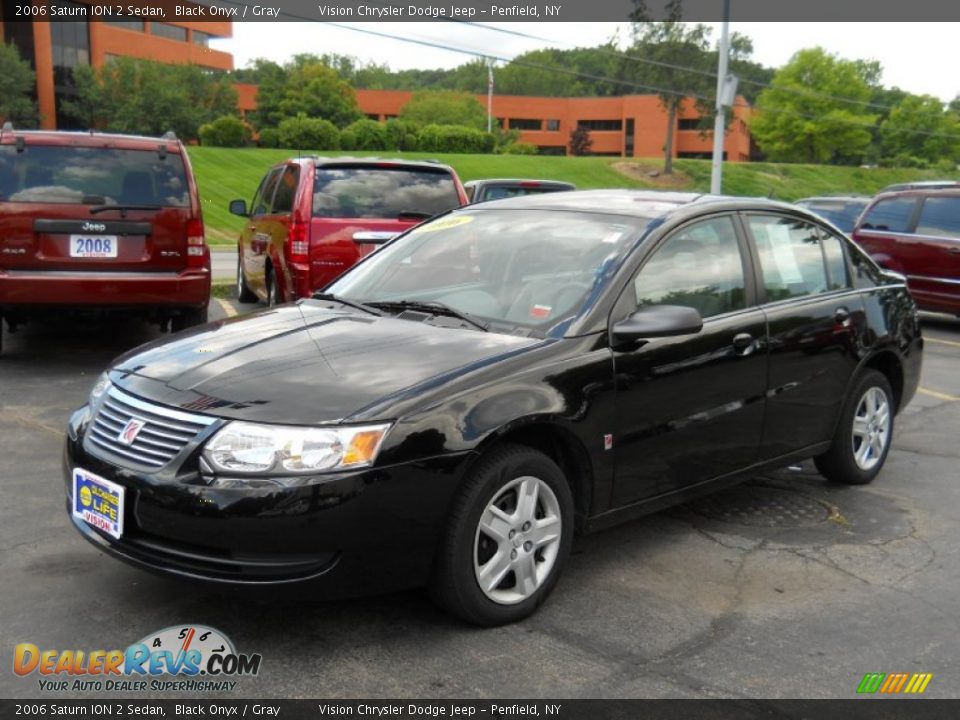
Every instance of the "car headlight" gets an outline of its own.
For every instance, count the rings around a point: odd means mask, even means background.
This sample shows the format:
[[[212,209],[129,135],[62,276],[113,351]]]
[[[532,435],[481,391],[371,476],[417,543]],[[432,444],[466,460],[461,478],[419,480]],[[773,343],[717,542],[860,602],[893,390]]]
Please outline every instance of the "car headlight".
[[[214,435],[203,450],[203,456],[213,469],[223,474],[294,475],[360,468],[373,464],[390,424],[331,428],[313,428],[256,424],[236,421],[230,423]]]
[[[88,400],[88,405],[91,407],[95,407],[102,397],[107,391],[111,384],[108,374],[104,371],[98,378],[91,390]]]

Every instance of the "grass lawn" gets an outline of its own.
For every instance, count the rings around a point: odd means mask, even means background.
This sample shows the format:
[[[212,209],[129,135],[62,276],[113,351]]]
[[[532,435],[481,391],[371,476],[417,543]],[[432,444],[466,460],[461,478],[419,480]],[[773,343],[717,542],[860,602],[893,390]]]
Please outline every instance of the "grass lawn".
[[[676,160],[674,177],[651,177],[646,172],[660,167],[662,160],[633,160],[626,169],[624,159],[611,157],[581,157],[386,153],[348,153],[355,156],[375,155],[416,159],[433,158],[452,165],[463,181],[489,177],[521,177],[566,180],[582,189],[622,187],[707,191],[710,184],[711,162],[699,160]],[[732,195],[769,196],[789,201],[812,195],[847,193],[871,195],[888,184],[920,179],[942,179],[945,175],[939,172],[904,169],[874,169],[792,164],[752,163],[729,163],[724,165],[724,192]],[[228,214],[227,206],[230,199],[243,198],[249,202],[265,171],[273,164],[296,154],[291,150],[241,149],[190,147],[189,152],[200,190],[208,241],[213,245],[234,244],[245,220]],[[960,179],[960,174],[946,175]]]

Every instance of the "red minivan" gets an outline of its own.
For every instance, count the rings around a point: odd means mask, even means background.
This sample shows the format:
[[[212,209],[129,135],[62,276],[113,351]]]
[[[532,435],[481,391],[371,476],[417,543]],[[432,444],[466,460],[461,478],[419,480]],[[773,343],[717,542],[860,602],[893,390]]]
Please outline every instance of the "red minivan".
[[[177,330],[206,321],[211,283],[210,256],[205,237],[197,188],[183,144],[172,135],[154,138],[83,132],[16,131],[8,122],[0,132],[0,316],[11,328],[35,316],[81,311],[108,311],[134,314]]]
[[[906,275],[908,286],[920,309],[960,315],[960,189],[915,189],[883,193],[875,197],[861,216],[852,234],[853,239],[883,267]]]
[[[230,211],[247,219],[238,244],[237,289],[241,302],[262,300],[271,305],[312,295],[368,254],[403,231],[433,216],[468,203],[464,189],[453,168],[439,163],[399,160],[309,157],[288,160],[271,168],[262,179],[249,209],[243,199],[230,202]]]

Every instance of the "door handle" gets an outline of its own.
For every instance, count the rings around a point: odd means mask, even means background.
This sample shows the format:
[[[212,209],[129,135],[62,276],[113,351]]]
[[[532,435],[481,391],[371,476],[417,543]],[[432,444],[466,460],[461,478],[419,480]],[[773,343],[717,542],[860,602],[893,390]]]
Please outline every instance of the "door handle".
[[[845,328],[849,327],[851,323],[851,318],[849,310],[844,307],[840,307],[835,311],[834,318],[835,322]]]
[[[733,338],[732,345],[735,350],[743,354],[748,354],[752,351],[754,344],[754,337],[748,333],[740,333]]]

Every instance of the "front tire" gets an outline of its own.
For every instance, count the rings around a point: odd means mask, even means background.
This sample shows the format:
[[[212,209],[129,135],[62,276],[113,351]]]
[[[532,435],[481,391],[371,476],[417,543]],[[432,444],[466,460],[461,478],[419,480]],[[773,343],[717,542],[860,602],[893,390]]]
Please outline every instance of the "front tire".
[[[487,627],[516,622],[532,614],[552,591],[570,552],[573,536],[573,502],[571,490],[560,468],[544,454],[523,446],[503,445],[482,458],[470,473],[455,501],[431,586],[432,595],[439,605],[452,614],[472,624]]]
[[[815,464],[820,473],[833,482],[854,485],[866,484],[872,481],[884,465],[893,438],[895,405],[891,386],[885,375],[875,370],[866,370],[856,383],[844,406],[831,447],[825,454],[815,458]]]
[[[237,291],[238,301],[242,303],[252,303],[257,301],[257,295],[249,288],[243,271],[241,259],[238,254],[237,271]]]

